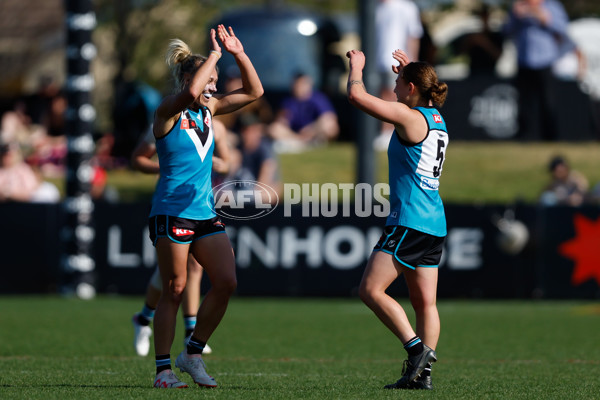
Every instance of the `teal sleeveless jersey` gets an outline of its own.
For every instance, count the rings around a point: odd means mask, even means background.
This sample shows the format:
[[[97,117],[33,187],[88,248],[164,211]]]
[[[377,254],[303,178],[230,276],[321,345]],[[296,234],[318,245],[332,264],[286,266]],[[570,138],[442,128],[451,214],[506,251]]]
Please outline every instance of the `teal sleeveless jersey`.
[[[415,107],[421,113],[427,121],[428,131],[426,138],[418,144],[409,144],[402,140],[395,130],[392,136],[388,149],[390,193],[390,214],[387,219],[386,225],[400,225],[410,228],[435,236],[442,237],[446,235],[446,222],[444,208],[439,192],[439,179],[441,174],[449,139],[445,123],[438,110],[432,107]]]
[[[215,217],[214,200],[211,182],[212,162],[214,147],[214,137],[212,125],[212,116],[208,108],[203,108],[198,112],[188,109],[182,112],[174,127],[167,135],[156,140],[156,146],[160,167],[160,175],[153,198],[150,216],[165,215],[197,220],[206,220]]]

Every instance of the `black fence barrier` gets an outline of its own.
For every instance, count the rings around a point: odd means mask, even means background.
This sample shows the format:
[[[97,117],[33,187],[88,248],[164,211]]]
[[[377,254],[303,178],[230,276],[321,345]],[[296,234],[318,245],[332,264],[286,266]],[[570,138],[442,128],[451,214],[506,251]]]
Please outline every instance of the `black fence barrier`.
[[[600,239],[600,207],[583,208],[519,206],[508,208],[501,206],[469,206],[447,205],[448,234],[440,270],[438,294],[440,298],[600,298],[600,254],[597,250]],[[303,215],[302,205],[289,208],[279,207],[264,217],[252,220],[224,220],[236,255],[238,279],[238,296],[355,296],[358,285],[371,250],[381,233],[385,219],[377,216],[360,217],[350,208],[350,215],[345,217],[341,205],[338,214],[332,217]],[[2,278],[0,282],[0,294],[56,292],[59,279],[60,237],[63,209],[57,205],[21,204],[0,204],[0,235]],[[95,208],[95,230],[94,255],[97,292],[140,296],[143,292],[156,265],[156,256],[147,231],[148,204],[118,204],[96,203]],[[402,296],[407,294],[403,280],[399,280],[389,290],[390,294]]]
[[[2,274],[0,281],[0,293],[44,293],[57,291],[61,271],[59,267],[61,246],[59,233],[60,227],[63,223],[63,212],[60,204],[34,204],[6,203],[0,205],[0,270]]]

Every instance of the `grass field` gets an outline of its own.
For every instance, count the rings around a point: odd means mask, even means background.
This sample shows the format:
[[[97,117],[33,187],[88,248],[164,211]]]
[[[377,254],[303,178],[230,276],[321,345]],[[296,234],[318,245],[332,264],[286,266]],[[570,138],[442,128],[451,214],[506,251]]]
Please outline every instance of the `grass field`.
[[[600,158],[600,142],[580,143],[498,142],[471,142],[451,141],[448,147],[447,156],[440,184],[440,194],[446,203],[473,204],[489,203],[496,204],[505,204],[520,201],[528,203],[535,203],[549,178],[547,167],[549,160],[556,155],[563,155],[571,164],[573,168],[578,170],[587,177],[592,186],[600,181],[600,170],[597,165]],[[280,160],[284,182],[300,183],[305,182],[323,183],[328,182],[355,182],[356,170],[356,150],[352,144],[345,143],[315,150],[309,153],[281,155]],[[387,154],[379,151],[376,155],[376,182],[388,182]]]
[[[600,170],[597,166],[600,159],[600,142],[571,143],[517,142],[450,142],[440,188],[440,193],[446,203],[473,204],[508,204],[518,201],[529,203],[535,203],[549,178],[547,167],[548,162],[553,155],[562,154],[570,161],[573,167],[585,175],[592,185],[600,182]],[[282,183],[356,183],[356,168],[357,156],[355,146],[350,143],[336,143],[329,146],[298,154],[283,154],[279,156]],[[150,198],[155,189],[156,177],[126,170],[115,170],[109,172],[109,183],[117,188],[123,201],[131,201]],[[388,182],[387,157],[385,152],[378,152],[376,156],[376,182]],[[59,186],[64,187],[61,181],[55,181]]]
[[[442,334],[437,351],[439,360],[433,368],[434,392],[386,391],[381,387],[398,379],[405,354],[395,339],[358,299],[278,299],[234,298],[224,320],[210,342],[215,353],[205,356],[209,373],[215,377],[220,386],[215,389],[192,388],[176,391],[159,391],[151,388],[154,375],[153,354],[145,358],[135,356],[131,343],[132,329],[129,318],[141,305],[142,299],[135,297],[102,297],[89,301],[51,297],[16,297],[0,297],[0,399],[153,399],[157,398],[260,399],[564,399],[598,399],[600,391],[600,304],[589,302],[478,301],[439,301]],[[174,360],[182,346],[179,327],[172,355]],[[191,382],[188,374],[179,374],[183,381]]]

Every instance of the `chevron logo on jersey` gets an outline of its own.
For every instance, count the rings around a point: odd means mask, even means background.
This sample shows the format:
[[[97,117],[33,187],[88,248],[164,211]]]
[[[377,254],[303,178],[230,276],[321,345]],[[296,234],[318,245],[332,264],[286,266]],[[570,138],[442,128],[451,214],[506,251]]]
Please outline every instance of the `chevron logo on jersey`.
[[[202,128],[198,126],[195,119],[191,115],[189,111],[185,111],[181,119],[180,129],[186,132],[187,134],[193,142],[200,157],[203,161],[211,146],[213,141],[210,116],[207,114],[204,119]]]
[[[204,126],[201,128],[197,126],[196,122],[187,110],[184,114],[186,118],[182,118],[181,129],[188,130],[193,130],[200,140],[203,146],[205,145],[208,138],[209,133],[210,119],[207,115],[204,121]]]
[[[442,123],[443,121],[441,116],[437,114],[433,114],[433,120],[437,123]]]

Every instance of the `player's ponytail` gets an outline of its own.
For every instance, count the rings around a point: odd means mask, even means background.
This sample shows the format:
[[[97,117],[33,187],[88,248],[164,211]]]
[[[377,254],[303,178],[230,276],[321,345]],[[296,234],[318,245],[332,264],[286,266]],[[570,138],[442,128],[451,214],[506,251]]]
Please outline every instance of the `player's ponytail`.
[[[180,64],[188,57],[192,54],[191,50],[186,43],[179,39],[172,39],[169,44],[166,56],[166,62],[169,67],[174,67],[178,64]]]
[[[430,93],[432,102],[436,105],[440,107],[445,103],[448,91],[448,87],[446,83],[437,81],[431,88]]]
[[[205,62],[207,58],[198,54],[194,54],[186,43],[179,39],[172,39],[169,43],[168,49],[166,55],[166,64],[170,67],[175,83],[176,88],[180,90],[183,88],[185,73],[193,73]]]

